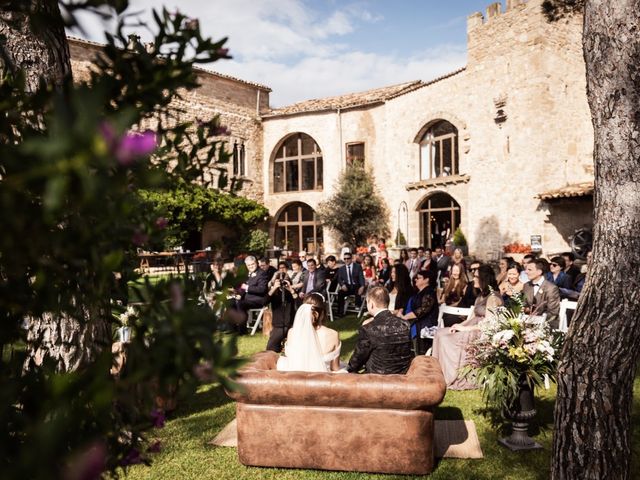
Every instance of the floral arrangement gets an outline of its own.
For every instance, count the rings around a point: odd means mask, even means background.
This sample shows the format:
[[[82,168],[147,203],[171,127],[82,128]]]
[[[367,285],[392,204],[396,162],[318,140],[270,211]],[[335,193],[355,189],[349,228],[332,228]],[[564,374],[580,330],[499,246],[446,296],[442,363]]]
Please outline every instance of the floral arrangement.
[[[532,252],[531,246],[527,244],[523,244],[516,242],[512,242],[514,243],[507,244],[503,246],[503,253],[522,253],[524,254]]]
[[[133,306],[129,305],[124,312],[119,315],[118,318],[122,326],[127,326],[131,325],[138,315],[137,310]]]
[[[523,313],[522,295],[512,297],[513,301],[510,307],[499,307],[480,324],[481,336],[466,347],[470,362],[463,370],[464,375],[474,377],[477,383],[482,389],[484,401],[489,408],[497,408],[502,414],[509,412],[518,397],[521,382],[527,382],[532,391],[550,380],[555,381],[557,364],[558,338],[554,338],[544,317],[530,316]]]

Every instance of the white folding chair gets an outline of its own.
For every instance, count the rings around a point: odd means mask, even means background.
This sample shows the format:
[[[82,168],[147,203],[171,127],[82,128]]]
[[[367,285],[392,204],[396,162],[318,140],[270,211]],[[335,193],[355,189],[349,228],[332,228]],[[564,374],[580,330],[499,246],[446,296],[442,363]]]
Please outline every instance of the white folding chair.
[[[247,312],[248,317],[247,322],[247,328],[251,330],[251,335],[255,335],[258,328],[262,323],[262,318],[266,309],[269,307],[267,306],[259,309],[249,309]]]
[[[338,293],[339,285],[337,284],[334,292],[329,289],[330,285],[331,284],[327,284],[326,291],[327,300],[327,304],[329,315],[331,322],[335,321],[334,320],[333,308],[336,303]]]
[[[438,324],[438,328],[444,328],[444,314],[449,314],[459,316],[465,316],[467,319],[471,317],[474,308],[465,308],[448,306],[442,303],[439,307]],[[430,355],[432,352],[432,348],[430,348],[425,355]],[[432,339],[434,338],[433,334],[423,338],[428,338]]]
[[[571,301],[567,299],[563,299],[560,304],[559,317],[559,326],[558,331],[566,333],[568,329],[567,314],[567,310],[575,310],[577,306],[577,301]]]

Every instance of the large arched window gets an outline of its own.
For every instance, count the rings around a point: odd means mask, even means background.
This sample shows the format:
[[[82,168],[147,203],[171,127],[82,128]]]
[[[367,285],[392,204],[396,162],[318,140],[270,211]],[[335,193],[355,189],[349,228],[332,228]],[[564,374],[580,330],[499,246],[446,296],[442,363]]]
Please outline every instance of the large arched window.
[[[273,180],[273,189],[274,193],[307,190],[323,190],[323,162],[321,150],[312,137],[303,133],[296,133],[286,138],[277,149],[274,157]]]
[[[456,175],[459,173],[458,142],[458,131],[450,122],[443,120],[439,120],[431,125],[426,131],[420,141],[420,179],[423,180],[452,175]]]
[[[300,202],[294,202],[285,206],[277,217],[275,224],[275,235],[274,242],[276,246],[282,247],[286,250],[292,250],[297,251],[304,250],[317,253],[323,242],[323,238],[322,225],[318,222],[314,210],[309,206]]]
[[[443,192],[435,192],[424,199],[417,210],[421,213],[422,236],[422,243],[432,248],[439,247],[444,247],[447,241],[453,234],[460,224],[461,218],[461,208],[457,201],[449,195]]]

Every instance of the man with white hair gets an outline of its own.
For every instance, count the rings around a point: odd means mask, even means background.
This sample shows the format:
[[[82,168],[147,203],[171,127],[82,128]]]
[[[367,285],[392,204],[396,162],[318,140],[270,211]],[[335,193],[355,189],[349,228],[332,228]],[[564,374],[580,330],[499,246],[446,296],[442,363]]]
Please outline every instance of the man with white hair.
[[[244,261],[248,271],[247,281],[240,286],[240,297],[236,302],[236,308],[243,313],[242,317],[236,320],[238,333],[243,334],[247,334],[247,313],[249,309],[261,308],[266,304],[268,297],[268,285],[269,279],[265,271],[258,268],[258,263],[255,257],[251,256],[247,256]]]

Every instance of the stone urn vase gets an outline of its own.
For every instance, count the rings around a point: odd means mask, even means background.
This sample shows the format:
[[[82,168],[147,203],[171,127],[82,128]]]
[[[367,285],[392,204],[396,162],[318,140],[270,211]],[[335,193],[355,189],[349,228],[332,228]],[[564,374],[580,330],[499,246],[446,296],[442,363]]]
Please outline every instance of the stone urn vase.
[[[535,409],[534,400],[534,393],[525,378],[521,378],[519,382],[519,394],[512,408],[506,413],[506,417],[512,421],[512,432],[510,436],[498,440],[499,443],[513,451],[541,449],[541,445],[533,440],[528,434],[528,428],[530,421],[534,419],[537,413]]]

